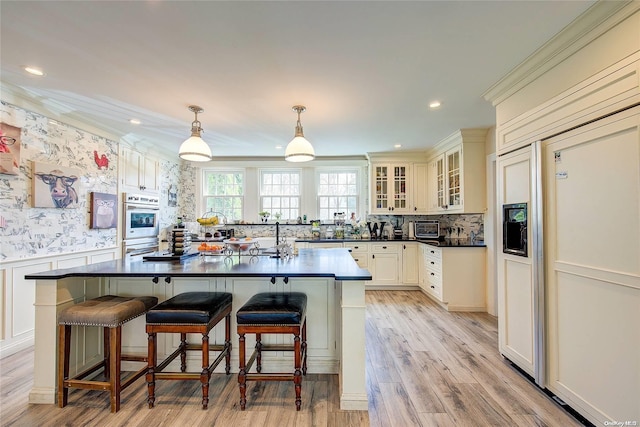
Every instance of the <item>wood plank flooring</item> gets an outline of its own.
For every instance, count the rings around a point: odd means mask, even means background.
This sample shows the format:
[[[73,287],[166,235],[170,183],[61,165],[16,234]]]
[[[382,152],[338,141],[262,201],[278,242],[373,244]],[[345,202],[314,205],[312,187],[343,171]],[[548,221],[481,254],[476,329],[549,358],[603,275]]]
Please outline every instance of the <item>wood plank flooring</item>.
[[[376,427],[441,426],[580,426],[577,422],[507,364],[497,351],[497,323],[494,317],[481,313],[447,313],[419,291],[367,291],[366,330],[366,362],[369,412],[339,410],[338,379],[336,375],[307,375],[303,381],[302,410],[296,413],[293,401],[293,385],[287,382],[248,383],[247,410],[240,411],[236,376],[214,375],[211,381],[209,409],[202,411],[200,386],[194,381],[158,381],[156,407],[150,410],[146,406],[146,384],[140,380],[123,392],[121,410],[116,414],[110,414],[107,394],[98,391],[70,390],[69,406],[61,410],[53,405],[33,405],[26,403],[33,379],[33,350],[29,349],[0,360],[0,426],[275,426],[372,426]]]

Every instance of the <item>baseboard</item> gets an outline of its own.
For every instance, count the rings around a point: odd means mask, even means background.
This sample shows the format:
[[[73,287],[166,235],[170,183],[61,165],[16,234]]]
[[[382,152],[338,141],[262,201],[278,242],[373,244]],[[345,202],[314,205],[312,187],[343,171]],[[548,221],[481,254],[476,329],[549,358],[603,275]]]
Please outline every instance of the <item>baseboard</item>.
[[[368,411],[368,399],[366,394],[352,394],[342,393],[340,400],[340,410],[353,410]]]
[[[25,333],[25,335],[19,339],[13,339],[7,343],[0,343],[0,359],[1,359],[33,346],[34,344],[34,332],[30,331],[29,333]]]

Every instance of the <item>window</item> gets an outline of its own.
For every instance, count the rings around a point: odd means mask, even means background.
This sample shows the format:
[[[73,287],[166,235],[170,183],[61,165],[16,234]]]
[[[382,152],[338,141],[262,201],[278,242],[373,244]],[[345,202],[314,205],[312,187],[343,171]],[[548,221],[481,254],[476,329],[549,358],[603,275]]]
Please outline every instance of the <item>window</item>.
[[[340,171],[329,171],[325,172],[321,171],[318,174],[318,212],[322,221],[333,221],[335,212],[343,212],[348,219],[353,211],[358,214],[357,209],[359,202],[358,190],[359,188],[359,175],[357,170],[342,170]]]
[[[205,211],[211,211],[223,214],[229,221],[236,220],[240,220],[243,216],[244,184],[244,175],[243,171],[219,170],[204,170],[204,174],[203,194]]]
[[[260,184],[260,206],[261,210],[269,213],[271,218],[285,220],[296,219],[300,214],[300,170],[262,170],[260,174],[261,179]]]

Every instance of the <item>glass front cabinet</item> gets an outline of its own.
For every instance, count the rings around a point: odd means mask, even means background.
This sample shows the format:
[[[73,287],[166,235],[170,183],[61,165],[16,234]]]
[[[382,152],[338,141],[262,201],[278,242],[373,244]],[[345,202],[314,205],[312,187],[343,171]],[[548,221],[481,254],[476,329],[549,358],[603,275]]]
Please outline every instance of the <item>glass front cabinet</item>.
[[[410,191],[409,193],[411,175],[410,164],[384,164],[374,163],[371,167],[372,187],[371,208],[373,213],[389,213],[398,214],[411,212]]]

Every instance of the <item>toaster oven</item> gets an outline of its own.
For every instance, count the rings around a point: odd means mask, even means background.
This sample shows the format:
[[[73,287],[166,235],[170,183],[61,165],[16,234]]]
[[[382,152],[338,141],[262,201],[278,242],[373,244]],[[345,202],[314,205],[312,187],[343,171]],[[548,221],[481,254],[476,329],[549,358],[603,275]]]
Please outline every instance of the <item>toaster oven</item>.
[[[440,235],[439,221],[435,220],[425,220],[423,221],[418,221],[414,222],[414,235],[416,239],[438,239]]]

